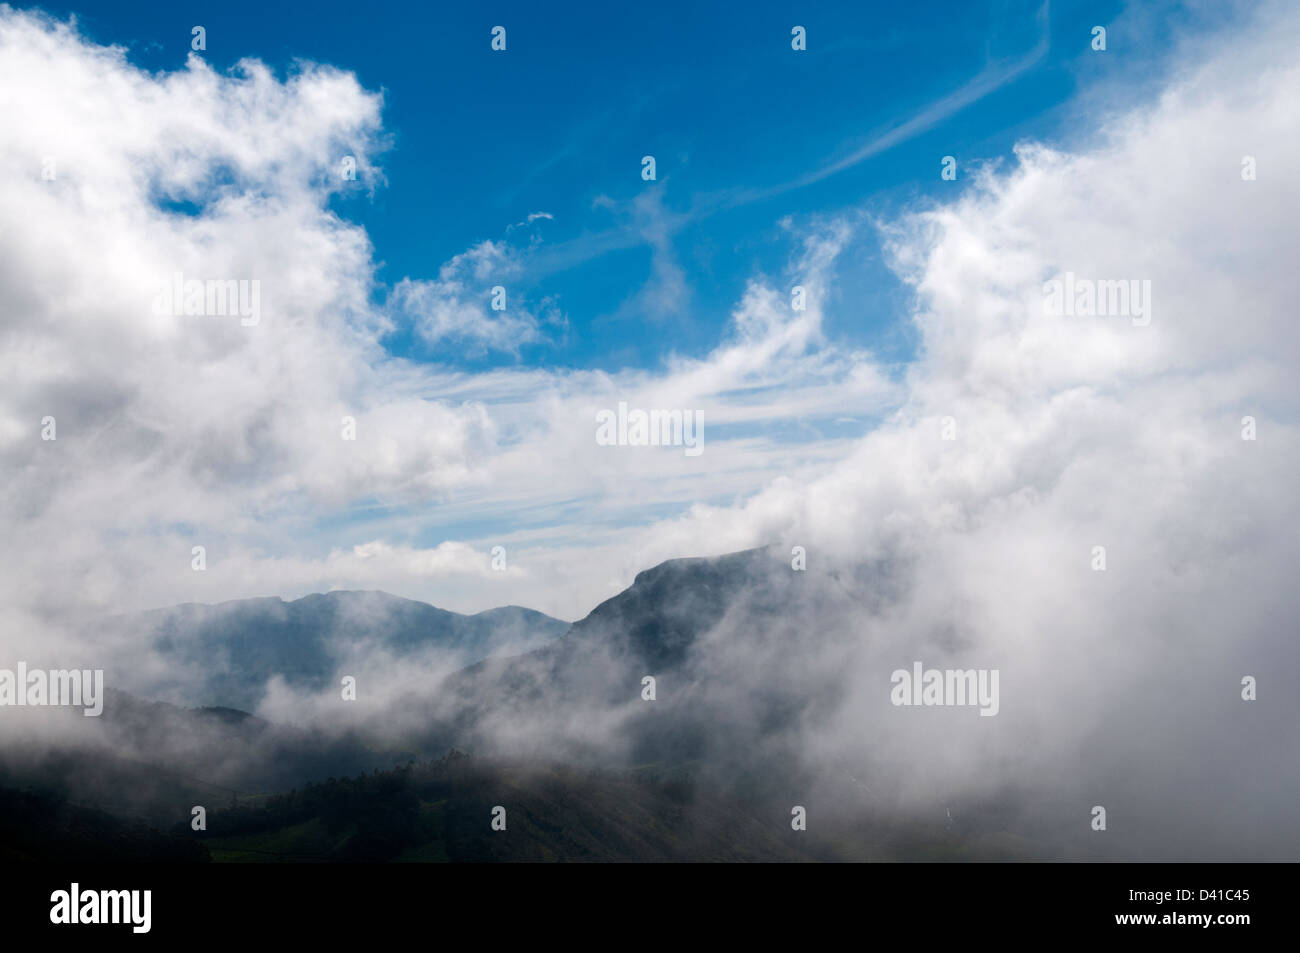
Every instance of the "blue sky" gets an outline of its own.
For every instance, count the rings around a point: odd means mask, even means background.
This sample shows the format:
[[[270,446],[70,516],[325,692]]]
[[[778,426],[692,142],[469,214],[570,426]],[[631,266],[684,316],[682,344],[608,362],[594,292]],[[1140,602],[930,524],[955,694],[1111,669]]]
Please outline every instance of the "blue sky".
[[[219,71],[250,55],[285,73],[301,58],[353,71],[366,89],[382,90],[391,150],[379,158],[385,180],[376,191],[337,199],[337,213],[364,226],[375,246],[381,283],[432,276],[443,263],[485,239],[537,246],[508,285],[512,300],[545,306],[555,321],[518,353],[425,348],[401,327],[385,341],[394,354],[470,368],[523,363],[563,368],[655,368],[667,352],[698,356],[715,346],[747,281],[757,273],[778,275],[793,250],[781,219],[831,214],[864,204],[886,216],[921,200],[947,198],[967,180],[962,167],[956,184],[939,179],[940,158],[951,153],[962,163],[1006,157],[1017,138],[1056,138],[1064,104],[1083,80],[1095,80],[1125,56],[1086,56],[1091,25],[1109,22],[1120,4],[999,0],[991,3],[893,4],[756,3],[743,6],[663,3],[652,7],[518,4],[466,5],[375,3],[300,8],[260,3],[138,3],[107,8],[47,5],[57,15],[75,13],[89,38],[128,46],[132,63],[152,71],[182,68],[191,25],[207,28],[206,60]],[[886,359],[910,358],[913,339],[899,324],[907,302],[876,248],[862,242],[839,262],[835,291],[841,301],[823,330],[849,345],[870,347]],[[817,181],[806,181],[883,138],[879,151]],[[507,52],[491,51],[489,30],[499,23],[507,28]],[[792,52],[790,30],[796,23],[807,29],[808,51]],[[656,156],[658,181],[641,181],[640,158]],[[537,212],[553,216],[507,232]],[[1111,47],[1135,40],[1122,34],[1109,37]]]
[[[1063,451],[1039,416],[1056,398],[1071,426],[1103,426],[1069,414],[1084,393],[1108,393],[1127,372],[1189,360],[1158,318],[1146,336],[1040,322],[1044,277],[1062,271],[1155,279],[1161,315],[1216,294],[1195,284],[1217,265],[1191,196],[1258,219],[1286,206],[1224,189],[1247,152],[1271,168],[1261,104],[1208,101],[1217,88],[1255,90],[1241,57],[1286,58],[1284,4],[1000,2],[985,3],[603,7],[346,7],[163,3],[43,5],[50,17],[0,9],[0,61],[16,118],[0,151],[15,217],[27,224],[10,239],[10,404],[0,403],[0,438],[30,478],[14,491],[28,548],[51,545],[49,564],[97,581],[93,596],[124,607],[373,587],[467,611],[518,602],[573,619],[660,560],[804,539],[854,558],[888,534],[1040,493]],[[139,305],[174,271],[260,280],[266,318],[254,328],[142,314]],[[596,415],[620,404],[701,414],[706,450],[601,444]],[[32,465],[23,435],[47,414],[59,417],[61,453]],[[355,188],[337,182],[338,160],[351,150],[366,160]],[[959,453],[934,435],[949,416],[971,440]],[[790,307],[791,286],[813,290],[806,312]],[[486,309],[494,284],[507,287],[507,311]],[[509,551],[509,571],[494,570],[487,554],[498,545]],[[208,570],[192,572],[189,551],[207,545]],[[206,28],[206,50],[191,57],[192,26]],[[1108,28],[1106,52],[1089,49],[1096,24]],[[944,155],[959,160],[957,181],[940,178]],[[641,180],[643,155],[656,156],[657,181]],[[807,51],[791,50],[793,26],[807,28]],[[507,28],[506,52],[490,48],[494,25]],[[58,178],[41,178],[42,157],[58,158]],[[1218,340],[1195,360],[1221,360]]]

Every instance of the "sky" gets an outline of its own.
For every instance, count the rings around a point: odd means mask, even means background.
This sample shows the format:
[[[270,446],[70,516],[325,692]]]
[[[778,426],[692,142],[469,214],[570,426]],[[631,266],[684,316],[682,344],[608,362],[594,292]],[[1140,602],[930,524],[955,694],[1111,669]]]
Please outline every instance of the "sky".
[[[1293,401],[1281,366],[1295,342],[1276,340],[1279,300],[1258,277],[1294,250],[1294,232],[1276,221],[1296,194],[1275,172],[1246,185],[1237,172],[1247,152],[1282,164],[1295,125],[1279,116],[1264,80],[1294,71],[1294,15],[1284,4],[991,2],[939,6],[746,4],[744,14],[692,4],[551,11],[524,4],[465,10],[382,4],[304,12],[243,3],[7,6],[0,14],[5,209],[16,223],[5,236],[0,452],[7,470],[5,624],[11,633],[64,614],[372,587],[466,612],[519,603],[574,620],[662,559],[806,540],[841,559],[866,558],[904,527],[1013,533],[1015,507],[1089,500],[1128,466],[1145,439],[1114,425],[1129,400],[1150,400],[1132,412],[1196,460],[1209,417],[1234,434],[1246,403],[1275,423],[1273,453],[1286,453]],[[1158,316],[1149,328],[1031,322],[1047,276],[1066,271],[1155,281]],[[172,274],[261,281],[260,322],[152,314],[149,304],[161,279]],[[620,404],[701,414],[705,449],[598,445],[595,414]],[[1132,466],[1148,496],[1189,484],[1164,461]],[[941,466],[927,440],[951,416],[962,437]],[[1135,525],[1123,507],[1077,502],[1117,533]],[[1209,229],[1237,237],[1206,261]],[[338,175],[343,156],[356,158],[356,181]],[[806,27],[807,49],[791,49],[793,27]],[[46,415],[57,420],[57,440],[40,439]],[[490,48],[495,25],[506,27],[506,50]],[[1107,28],[1106,50],[1091,49],[1095,25]],[[794,286],[807,289],[807,309],[790,306]],[[203,25],[206,49],[191,49],[193,26]],[[505,310],[489,306],[494,286],[505,288]],[[1065,426],[1073,443],[1042,443]]]
[[[391,145],[353,191],[334,197],[332,210],[367,229],[383,284],[433,278],[444,264],[489,241],[520,256],[509,282],[511,295],[539,321],[525,333],[467,348],[449,340],[424,341],[408,326],[398,327],[383,343],[395,355],[461,368],[532,366],[605,370],[659,368],[668,352],[703,358],[725,330],[730,309],[755,272],[780,272],[795,242],[778,224],[788,216],[831,213],[870,202],[881,211],[960,189],[937,175],[943,154],[974,161],[1008,155],[1018,136],[1061,136],[1060,108],[1083,79],[1109,78],[1121,57],[1083,57],[1092,24],[1116,17],[1118,4],[946,4],[939,30],[925,8],[854,4],[808,9],[795,5],[747,5],[744,16],[695,4],[659,6],[652,17],[635,9],[546,11],[524,3],[481,12],[415,4],[371,4],[364,13],[319,7],[313,17],[260,4],[151,4],[45,7],[60,16],[75,15],[88,38],[127,47],[130,63],[148,71],[184,69],[193,23],[207,29],[205,63],[222,72],[253,56],[283,77],[306,60],[350,71],[365,89],[383,93],[382,124]],[[827,324],[840,340],[907,359],[914,343],[894,328],[901,315],[897,281],[869,247],[844,268],[846,307]],[[792,26],[804,25],[812,44],[801,56],[790,49]],[[656,155],[658,176],[652,188],[640,178],[642,155]],[[490,50],[490,29],[507,26],[505,55]]]

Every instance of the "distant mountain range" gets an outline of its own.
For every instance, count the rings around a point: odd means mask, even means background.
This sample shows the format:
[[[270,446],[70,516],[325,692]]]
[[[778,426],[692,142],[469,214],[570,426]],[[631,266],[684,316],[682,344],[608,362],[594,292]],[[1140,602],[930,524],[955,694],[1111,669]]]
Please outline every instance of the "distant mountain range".
[[[673,559],[638,574],[632,584],[572,625],[518,606],[466,616],[379,592],[330,592],[288,602],[274,598],[169,608],[116,619],[144,645],[147,664],[123,663],[107,694],[102,718],[51,709],[49,738],[29,735],[0,749],[0,802],[15,812],[12,824],[0,823],[0,857],[37,858],[46,840],[77,856],[101,857],[102,847],[77,832],[93,828],[120,840],[120,856],[226,860],[695,859],[1101,859],[1134,859],[1129,840],[1092,840],[1074,805],[1028,775],[1007,774],[983,790],[963,790],[958,776],[921,789],[897,786],[898,764],[878,741],[921,721],[888,705],[889,658],[862,629],[874,602],[899,584],[889,565],[859,567],[856,578],[826,567],[796,571],[780,549],[756,549],[713,558]],[[210,808],[202,851],[191,853],[187,822],[193,804]],[[505,801],[517,836],[492,839],[486,812]],[[263,701],[273,680],[295,691],[284,722]],[[357,671],[364,704],[340,699],[339,673]],[[933,643],[907,645],[907,657],[932,657],[952,635],[939,629]],[[797,806],[813,818],[808,837],[791,838],[790,813]],[[952,730],[987,730],[982,718],[947,712]],[[903,747],[902,759],[924,759],[925,749]],[[24,833],[34,823],[49,834],[36,839]],[[136,820],[154,830],[136,837]]]
[[[132,661],[107,675],[111,684],[129,688],[134,693],[179,704],[227,707],[252,711],[259,707],[269,680],[279,677],[292,689],[315,692],[332,687],[353,662],[380,653],[397,661],[440,669],[458,669],[498,655],[528,652],[547,644],[566,632],[570,624],[530,609],[509,605],[468,616],[378,591],[332,591],[288,601],[273,597],[229,601],[214,605],[186,604],[115,618],[109,624],[113,628],[129,630],[156,656],[148,666]]]

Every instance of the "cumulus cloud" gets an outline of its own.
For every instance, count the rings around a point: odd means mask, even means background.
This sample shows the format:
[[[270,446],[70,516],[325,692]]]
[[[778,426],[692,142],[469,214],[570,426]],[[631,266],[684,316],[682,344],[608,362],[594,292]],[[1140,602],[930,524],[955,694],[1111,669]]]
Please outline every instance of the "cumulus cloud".
[[[471,354],[480,354],[490,350],[518,353],[520,348],[539,339],[539,318],[515,303],[512,308],[507,287],[510,277],[520,272],[519,261],[508,244],[484,241],[443,265],[436,280],[402,280],[393,290],[389,303],[390,311],[412,325],[428,344],[457,347]],[[498,296],[496,305],[491,298]]]
[[[1300,463],[1293,370],[1300,344],[1291,322],[1300,187],[1283,165],[1300,138],[1294,103],[1300,69],[1295,12],[1270,6],[1257,24],[1194,68],[1179,70],[1154,102],[1083,118],[1095,131],[1070,150],[1024,142],[1010,165],[986,167],[962,198],[883,224],[886,247],[899,274],[914,291],[921,357],[909,367],[898,410],[835,463],[807,481],[778,480],[740,505],[705,507],[655,530],[661,550],[737,549],[776,538],[808,547],[810,561],[839,577],[867,611],[816,616],[766,659],[749,629],[721,626],[710,638],[737,687],[768,683],[778,664],[825,671],[830,658],[849,672],[836,713],[799,734],[799,744],[850,759],[860,776],[916,798],[1030,782],[1086,811],[1097,803],[1123,806],[1127,846],[1179,857],[1179,842],[1196,856],[1293,856],[1299,834],[1287,804],[1300,783],[1291,731],[1300,707],[1287,688],[1258,710],[1240,700],[1242,676],[1294,670],[1300,658],[1289,636],[1300,614],[1290,581],[1300,560],[1293,525],[1300,514],[1291,475]],[[1002,671],[1003,712],[989,720],[901,717],[882,691],[890,672],[913,661]],[[1045,283],[1068,272],[1085,279],[1150,281],[1150,324],[1122,315],[1060,316],[1045,309]],[[1245,155],[1275,172],[1251,181],[1241,175]],[[1105,547],[1105,571],[1096,569],[1097,546]]]

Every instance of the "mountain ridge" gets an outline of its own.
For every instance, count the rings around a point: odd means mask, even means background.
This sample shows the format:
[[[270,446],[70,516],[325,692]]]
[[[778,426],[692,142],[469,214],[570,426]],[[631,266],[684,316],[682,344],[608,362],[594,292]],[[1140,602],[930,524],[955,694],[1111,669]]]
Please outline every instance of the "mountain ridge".
[[[491,657],[531,651],[561,637],[571,624],[526,607],[506,605],[467,615],[378,590],[332,590],[287,601],[275,595],[210,603],[190,602],[114,617],[105,623],[134,652],[125,659],[112,659],[105,665],[114,683],[141,696],[187,705],[227,707],[255,712],[276,678],[294,692],[319,692],[345,674],[356,674],[374,660],[390,658],[411,668],[454,670]]]

